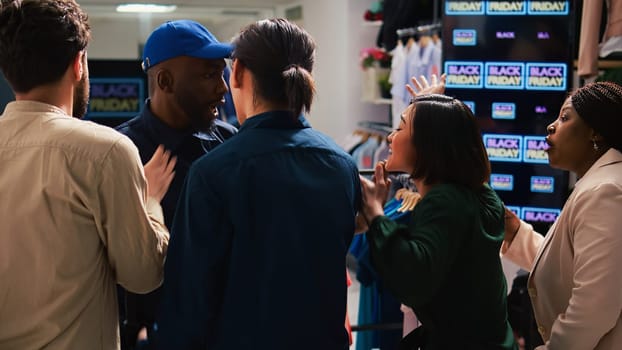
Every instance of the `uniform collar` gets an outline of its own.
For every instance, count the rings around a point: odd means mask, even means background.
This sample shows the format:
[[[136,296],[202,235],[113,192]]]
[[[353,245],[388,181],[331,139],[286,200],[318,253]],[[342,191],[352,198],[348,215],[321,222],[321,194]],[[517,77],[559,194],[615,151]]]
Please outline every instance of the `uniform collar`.
[[[144,106],[142,116],[146,128],[154,140],[161,140],[159,141],[169,148],[174,149],[190,137],[194,137],[200,140],[223,142],[213,131],[220,123],[225,123],[219,120],[215,120],[211,129],[207,132],[197,131],[192,128],[182,129],[182,130],[173,128],[169,126],[153,114],[150,108],[150,99],[147,99]]]

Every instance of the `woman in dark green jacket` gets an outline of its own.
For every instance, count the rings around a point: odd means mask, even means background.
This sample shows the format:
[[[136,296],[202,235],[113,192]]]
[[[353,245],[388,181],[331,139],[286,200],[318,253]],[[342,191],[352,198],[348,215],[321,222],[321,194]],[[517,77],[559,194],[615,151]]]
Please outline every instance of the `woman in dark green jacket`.
[[[470,109],[457,99],[437,94],[419,94],[402,115],[400,126],[388,138],[391,149],[390,157],[376,166],[373,182],[361,177],[364,193],[362,215],[368,226],[367,235],[373,264],[387,286],[401,302],[413,309],[423,325],[404,339],[402,343],[404,349],[471,349],[475,350],[498,349],[502,350],[517,349],[507,317],[506,302],[506,284],[499,255],[504,229],[504,209],[501,201],[486,183],[490,174],[490,165],[477,123]],[[410,173],[422,198],[415,208],[408,225],[400,225],[383,215],[383,207],[389,188],[386,171],[398,171]],[[426,91],[443,92],[444,84],[434,84],[431,88],[425,84]]]

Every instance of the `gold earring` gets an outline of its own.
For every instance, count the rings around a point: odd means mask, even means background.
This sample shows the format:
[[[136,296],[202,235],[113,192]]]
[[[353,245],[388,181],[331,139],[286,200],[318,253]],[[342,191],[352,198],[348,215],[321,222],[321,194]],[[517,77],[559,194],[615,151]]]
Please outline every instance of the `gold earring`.
[[[598,151],[599,149],[599,147],[596,141],[597,140],[592,140],[593,144],[593,147],[594,151]]]

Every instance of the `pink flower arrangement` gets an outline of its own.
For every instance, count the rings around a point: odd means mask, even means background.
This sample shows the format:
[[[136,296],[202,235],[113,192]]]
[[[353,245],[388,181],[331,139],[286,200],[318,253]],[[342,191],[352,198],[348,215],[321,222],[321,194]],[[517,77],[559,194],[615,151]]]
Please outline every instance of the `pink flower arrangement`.
[[[365,48],[361,50],[360,55],[361,65],[362,69],[366,69],[373,66],[376,61],[380,67],[387,68],[391,67],[391,62],[392,56],[384,50],[379,48],[371,47],[373,48]]]

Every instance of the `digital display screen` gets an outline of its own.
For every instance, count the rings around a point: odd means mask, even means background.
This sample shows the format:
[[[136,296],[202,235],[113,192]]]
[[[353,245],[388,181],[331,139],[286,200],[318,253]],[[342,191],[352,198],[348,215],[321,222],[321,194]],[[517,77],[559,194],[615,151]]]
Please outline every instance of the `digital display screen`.
[[[523,139],[521,136],[513,135],[489,134],[484,134],[483,137],[485,147],[490,161],[505,162],[522,162],[522,147]]]
[[[514,179],[513,175],[509,174],[496,174],[492,173],[490,177],[490,184],[491,188],[497,191],[512,191],[514,188]]]
[[[491,117],[494,119],[516,119],[516,104],[511,102],[493,102],[491,110]]]
[[[507,206],[522,219],[532,224],[543,234],[559,214],[568,194],[568,173],[549,167],[545,138],[547,125],[556,119],[569,90],[574,39],[573,4],[569,1],[462,1],[444,0],[443,5],[443,67],[447,76],[446,93],[465,102],[474,113],[479,122],[492,170],[490,184]]]
[[[90,96],[88,112],[89,117],[133,117],[139,114],[145,98],[144,90],[145,91],[143,79],[135,78],[90,78]]]
[[[519,90],[524,88],[524,63],[514,62],[485,62],[485,89],[517,89]]]
[[[141,113],[147,94],[147,86],[146,75],[142,70],[139,60],[88,60],[89,72],[90,92],[87,113],[84,118],[95,122],[113,127]],[[15,99],[13,92],[4,78],[0,73],[0,114],[4,109],[5,105]]]
[[[472,30],[466,30],[454,29],[452,37],[453,37],[453,45],[458,46],[472,46],[476,45],[477,41],[477,35],[476,31]]]
[[[144,106],[145,100],[148,95],[147,86],[147,76],[142,70],[140,60],[89,60],[90,92],[88,109],[85,119],[113,127],[140,114]]]

